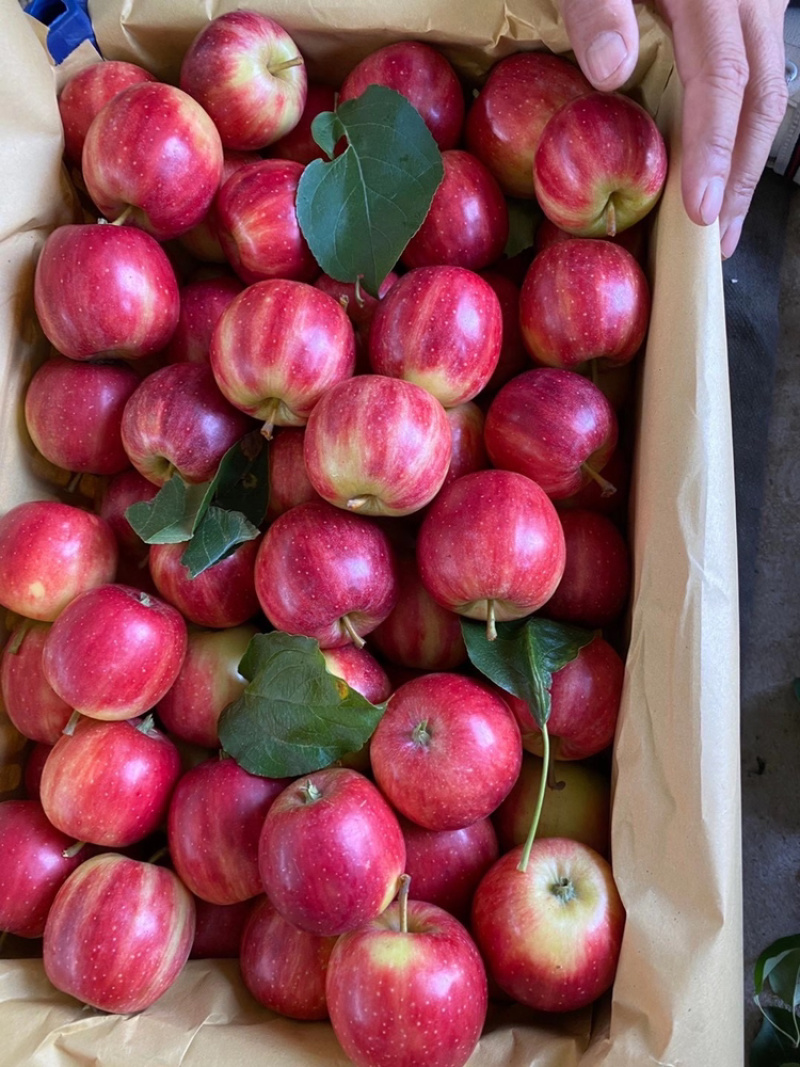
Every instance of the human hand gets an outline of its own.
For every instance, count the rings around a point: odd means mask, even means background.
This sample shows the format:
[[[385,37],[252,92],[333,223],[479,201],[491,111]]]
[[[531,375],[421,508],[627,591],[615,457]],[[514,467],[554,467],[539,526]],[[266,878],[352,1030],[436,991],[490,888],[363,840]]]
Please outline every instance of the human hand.
[[[706,226],[719,217],[722,256],[729,257],[736,248],[753,192],[766,163],[773,139],[785,113],[787,100],[783,35],[786,0],[658,0],[656,6],[672,28],[676,67],[684,87],[682,131],[683,161],[681,178],[683,200],[690,219]],[[633,72],[638,54],[638,30],[632,0],[561,0],[562,15],[577,59],[585,75],[597,89],[617,90]]]

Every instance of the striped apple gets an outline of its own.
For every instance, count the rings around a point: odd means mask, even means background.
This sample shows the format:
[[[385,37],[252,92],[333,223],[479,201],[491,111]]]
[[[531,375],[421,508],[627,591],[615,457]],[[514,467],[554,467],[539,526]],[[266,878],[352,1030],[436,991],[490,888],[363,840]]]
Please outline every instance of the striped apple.
[[[75,74],[64,87],[58,98],[58,105],[64,131],[66,157],[75,165],[80,166],[83,144],[91,122],[107,102],[121,91],[140,82],[156,80],[155,76],[138,65],[118,60],[107,60],[100,63],[94,63]]]

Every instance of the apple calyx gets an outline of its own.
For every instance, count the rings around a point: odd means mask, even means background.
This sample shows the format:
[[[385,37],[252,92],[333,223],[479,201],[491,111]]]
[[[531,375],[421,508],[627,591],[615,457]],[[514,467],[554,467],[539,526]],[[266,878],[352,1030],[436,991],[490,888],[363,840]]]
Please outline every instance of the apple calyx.
[[[543,746],[542,757],[542,771],[536,805],[529,832],[517,868],[520,872],[525,873],[538,828],[550,771],[550,739],[546,721],[542,721],[541,730]]]
[[[72,844],[62,851],[62,857],[66,859],[72,858],[78,854],[85,846],[86,842],[81,840],[77,840]]]
[[[400,932],[404,934],[408,933],[408,899],[411,877],[405,873],[399,876],[399,884],[398,899],[400,923]]]
[[[273,66],[268,66],[268,72],[274,76],[279,74],[286,70],[290,69],[297,66],[302,65],[303,61],[302,57],[298,53],[297,55]]]
[[[550,890],[561,904],[567,904],[577,897],[573,881],[566,876],[562,876],[559,880],[550,886]]]
[[[152,735],[157,732],[154,723],[154,713],[149,711],[140,722],[136,724],[135,729],[145,735]]]
[[[314,783],[310,779],[300,786],[300,792],[302,800],[306,804],[314,803],[320,799],[322,795],[320,791]]]
[[[355,647],[359,649],[363,648],[366,643],[364,639],[356,630],[351,620],[347,614],[340,619],[340,623],[346,633],[350,638]]]

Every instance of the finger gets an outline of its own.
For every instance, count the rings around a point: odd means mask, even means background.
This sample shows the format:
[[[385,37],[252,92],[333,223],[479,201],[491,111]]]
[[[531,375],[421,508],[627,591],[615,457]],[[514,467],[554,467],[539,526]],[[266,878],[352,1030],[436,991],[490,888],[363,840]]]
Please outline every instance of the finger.
[[[711,224],[718,218],[723,202],[749,69],[740,20],[736,17],[731,18],[730,0],[709,0],[705,3],[669,1],[665,3],[672,25],[676,66],[684,86],[682,145],[682,189],[684,204],[691,219],[698,224]]]
[[[785,62],[782,12],[777,19],[767,20],[762,0],[758,0],[758,6],[742,12],[742,27],[750,70],[750,78],[745,92],[731,168],[720,215],[721,253],[727,259],[735,250],[754,191],[766,164],[774,137],[785,114],[788,95],[784,72]]]
[[[580,67],[595,88],[608,91],[618,89],[632,74],[638,57],[638,27],[631,0],[561,0],[561,9],[568,35]]]

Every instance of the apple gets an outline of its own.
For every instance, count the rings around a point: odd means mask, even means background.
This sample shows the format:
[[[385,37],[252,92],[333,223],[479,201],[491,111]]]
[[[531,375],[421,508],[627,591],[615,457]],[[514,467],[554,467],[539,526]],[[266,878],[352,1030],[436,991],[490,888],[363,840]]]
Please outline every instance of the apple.
[[[239,697],[248,682],[237,669],[252,637],[258,632],[255,626],[238,626],[218,630],[193,630],[189,632],[186,654],[175,682],[156,707],[159,720],[170,733],[188,742],[210,749],[219,748],[218,721],[223,709]]]
[[[451,431],[443,406],[425,388],[410,381],[378,375],[361,375],[341,381],[325,392],[309,416],[304,441],[304,459],[308,478],[316,492],[325,500],[339,507],[365,515],[403,516],[419,510],[432,500],[444,482],[451,459]]]
[[[54,827],[48,820],[38,800],[11,800],[0,801],[0,852],[4,860],[0,866],[0,930],[27,938],[40,938],[43,933],[48,912],[58,890],[65,880],[88,855],[83,849],[73,853],[74,839]]]
[[[216,208],[218,189],[208,209],[201,220],[189,230],[179,235],[177,240],[180,247],[205,264],[216,264],[229,266],[227,257],[221,245],[218,233],[218,214]],[[250,164],[260,162],[263,157],[257,152],[240,152],[228,149],[223,151],[223,166],[220,187],[239,169]]]
[[[537,839],[560,837],[581,842],[602,855],[608,856],[610,825],[610,785],[608,776],[596,767],[576,761],[554,761],[550,765],[553,786],[546,789],[537,830]],[[535,813],[542,775],[542,760],[537,756],[525,753],[520,774],[512,790],[492,816],[501,850],[505,852],[525,843]]]
[[[260,1004],[281,1015],[300,1020],[320,1020],[328,1017],[325,993],[325,982],[328,962],[337,937],[325,937],[299,929],[286,920],[275,908],[266,896],[262,896],[255,904],[242,934],[240,953],[240,968],[244,984]]]
[[[314,139],[311,130],[312,123],[318,114],[335,111],[337,93],[333,87],[316,82],[308,82],[305,106],[296,126],[271,144],[267,153],[269,157],[291,160],[306,165],[316,159],[328,160],[327,156]]]
[[[162,485],[176,472],[189,483],[201,483],[213,479],[224,453],[254,427],[252,422],[240,411],[226,400],[217,386],[210,367],[204,364],[179,363],[167,365],[146,376],[127,402],[122,417],[122,441],[132,465],[145,477],[156,485]]]
[[[376,49],[359,62],[344,80],[339,95],[340,103],[360,96],[372,84],[382,85],[401,93],[418,110],[442,151],[453,148],[460,142],[464,116],[464,97],[460,81],[453,67],[442,54],[427,44],[416,41],[402,41]]]
[[[167,692],[177,677],[185,654],[187,642],[186,625],[178,610],[156,598],[127,586],[109,584],[88,591],[75,598],[61,613],[48,634],[43,653],[43,667],[46,678],[57,694],[74,709],[93,718],[112,720],[132,718],[152,708]]]
[[[175,790],[170,804],[167,824],[170,853],[177,874],[193,894],[214,904],[232,904],[255,897],[262,892],[258,857],[259,837],[266,814],[276,798],[288,784],[288,779],[274,779],[251,775],[230,758],[211,758],[184,773]]]
[[[392,270],[380,285],[377,298],[365,291],[360,284],[341,282],[325,274],[321,274],[314,282],[314,286],[336,299],[344,308],[355,327],[369,328],[378,305],[398,280],[398,275]]]
[[[639,351],[646,335],[650,312],[650,290],[642,269],[626,250],[608,241],[574,239],[550,247],[535,257],[525,278],[520,296],[520,321],[524,342],[530,354],[541,364],[573,370],[588,360],[602,359],[616,366],[629,362]]]
[[[48,623],[24,620],[13,632],[0,657],[0,693],[4,709],[16,728],[27,738],[50,745],[55,744],[72,715],[72,708],[56,694],[44,676],[42,660],[44,646],[51,627]]]
[[[169,341],[178,322],[179,310],[178,286],[173,269],[165,252],[150,235],[132,227],[96,224],[58,226],[47,238],[37,261],[34,282],[34,302],[37,317],[46,337],[60,353],[72,359],[83,360],[102,357],[137,359],[160,351]]]
[[[243,931],[256,902],[257,898],[226,905],[213,904],[196,897],[194,901],[196,918],[195,933],[189,958],[196,959],[238,958]]]
[[[217,383],[224,396],[241,410],[265,423],[262,432],[269,437],[275,425],[302,426],[324,392],[340,381],[351,376],[355,365],[355,341],[352,326],[340,303],[307,283],[276,278],[251,285],[233,301],[223,313],[212,336],[210,362]]]
[[[117,567],[118,552],[113,532],[105,520],[77,507],[56,501],[33,501],[17,505],[0,517],[0,604],[11,611],[37,621],[53,621],[70,601],[84,591],[112,581]]]
[[[53,745],[43,742],[36,742],[29,748],[25,762],[23,773],[23,781],[25,796],[32,800],[40,801],[40,785],[44,764]]]
[[[477,157],[461,149],[451,149],[442,154],[444,176],[436,191],[425,219],[402,253],[402,262],[409,268],[436,265],[458,266],[476,271],[488,266],[502,255],[508,237],[509,225],[508,209],[502,191],[491,173]]]
[[[535,152],[546,124],[559,108],[569,101],[592,91],[592,87],[577,67],[561,57],[540,51],[510,55],[496,63],[467,115],[465,137],[467,146],[490,170],[506,195],[531,199],[534,195],[532,169]]]
[[[524,845],[505,853],[481,880],[473,900],[471,928],[492,978],[503,990],[519,1002],[536,1010],[555,1012],[573,1011],[591,1004],[613,984],[625,922],[625,912],[608,862],[588,846],[562,838],[545,838],[534,842],[525,871],[519,869]]]
[[[488,1001],[486,972],[478,950],[466,929],[443,909],[423,901],[412,900],[393,904],[381,915],[338,939],[329,960],[326,983],[327,1004],[333,1030],[348,1057],[359,1067],[406,1067],[411,1064],[423,1064],[427,1067],[463,1067],[477,1045],[485,1021]]]
[[[400,823],[406,845],[406,872],[411,879],[410,892],[412,899],[426,901],[442,908],[464,923],[468,922],[474,891],[485,873],[499,857],[498,839],[491,820],[484,817],[466,827],[454,830],[432,831],[401,818]]]
[[[396,664],[417,670],[434,671],[452,671],[465,663],[467,656],[459,618],[455,613],[439,605],[430,595],[420,579],[415,556],[398,552],[399,594],[397,603],[389,615],[372,633],[371,642],[385,658]]]
[[[189,542],[152,545],[148,556],[150,572],[160,596],[177,608],[187,620],[201,626],[216,628],[236,627],[249,620],[258,612],[259,604],[254,585],[254,568],[260,537],[238,544],[232,552],[194,577],[180,559]]]
[[[240,150],[261,150],[297,126],[306,101],[307,81],[305,66],[296,44],[286,31],[273,19],[252,10],[236,10],[214,17],[195,37],[184,54],[180,71],[180,88],[198,101],[215,122],[224,147]]]
[[[496,367],[502,340],[502,314],[498,299],[490,285],[474,272],[457,266],[418,267],[402,277],[380,303],[374,315],[369,338],[369,356],[374,373],[408,380],[426,389],[447,408],[472,399],[486,386]]]
[[[223,183],[215,202],[215,220],[221,245],[230,264],[247,285],[263,279],[278,278],[307,282],[313,281],[320,269],[307,244],[299,225],[296,209],[296,196],[303,165],[290,160],[268,159],[239,169]]]
[[[166,360],[172,363],[179,362],[208,363],[212,332],[222,313],[244,287],[238,279],[230,275],[221,275],[216,277],[202,278],[189,282],[180,289],[180,311],[177,327],[165,352]]]
[[[593,479],[575,494],[557,501],[556,506],[559,511],[581,508],[599,512],[619,522],[625,522],[628,511],[628,501],[630,481],[630,463],[623,448],[617,446],[603,467],[603,480],[614,487],[616,491],[612,493],[605,492],[599,481]]]
[[[524,372],[505,384],[494,398],[487,413],[485,427],[485,445],[492,463],[497,468],[515,471],[531,478],[554,500],[571,496],[593,480],[599,481],[610,495],[616,488],[600,474],[616,446],[618,435],[618,423],[613,408],[602,392],[588,379],[571,371],[548,367]]]
[[[87,191],[103,216],[115,220],[123,216],[162,242],[189,230],[201,220],[208,210],[222,178],[223,152],[219,134],[212,120],[199,104],[179,88],[160,82],[143,82],[122,91],[105,104],[88,128],[82,152],[82,170]]]
[[[667,169],[667,155],[663,137],[648,112],[628,97],[618,93],[593,92],[568,102],[552,116],[542,132],[533,161],[533,183],[537,200],[547,218],[562,229],[582,237],[611,237],[635,224],[655,206],[664,185]]]
[[[45,764],[40,789],[41,804],[50,822],[64,833],[78,840],[117,849],[140,841],[160,827],[165,817],[173,789],[181,774],[180,757],[174,744],[148,720],[131,719],[119,722],[82,718],[71,733],[64,733],[54,745]]]
[[[376,783],[395,808],[418,825],[430,830],[458,830],[488,816],[510,792],[521,767],[522,751],[519,727],[506,702],[472,679],[450,673],[434,673],[412,680],[395,690],[370,742],[370,759]]]
[[[173,984],[188,958],[194,934],[195,916],[192,896],[170,870],[114,853],[105,853],[88,859],[64,882],[51,907],[44,932],[43,959],[45,974],[57,989],[103,1011],[123,1015],[145,1010]]]
[[[365,648],[358,648],[352,645],[347,645],[342,647],[322,650],[328,672],[345,681],[349,687],[364,696],[371,704],[378,705],[387,700],[392,691],[392,685],[385,671],[373,656]]]
[[[130,506],[138,502],[151,500],[158,493],[158,487],[134,469],[129,468],[110,478],[106,484],[97,506],[98,513],[109,525],[113,531],[121,553],[134,557],[139,561],[147,555],[148,547],[130,525],[125,513]]]
[[[541,487],[523,475],[498,469],[471,473],[450,484],[440,493],[422,523],[417,544],[417,558],[421,580],[432,597],[443,606],[469,618],[486,619],[488,639],[495,637],[495,622],[522,618],[546,604],[561,580],[566,558],[564,537],[555,509]]]
[[[319,500],[319,496],[309,481],[304,459],[304,428],[286,427],[275,432],[272,438],[268,456],[270,489],[267,519],[269,523],[298,504]]]
[[[616,234],[612,237],[603,234],[603,239],[607,239],[624,248],[639,262],[643,264],[646,247],[646,236],[644,230],[644,223],[638,223]],[[547,218],[543,216],[536,227],[534,247],[537,254],[554,244],[561,243],[575,238],[573,234],[559,228]]]
[[[27,388],[24,403],[25,422],[35,447],[50,461],[70,471],[109,475],[117,474],[131,466],[120,439],[123,407],[140,382],[139,376],[126,364],[77,362],[58,355],[44,362],[34,374]]]
[[[300,929],[326,937],[353,930],[379,915],[394,898],[405,863],[405,846],[397,818],[376,787],[364,776],[349,768],[329,768],[306,775],[287,787],[275,800],[264,819],[258,853],[263,889],[282,916]]]
[[[318,639],[322,648],[334,648],[352,643],[362,648],[365,638],[392,610],[399,592],[396,564],[388,535],[371,520],[342,510],[321,501],[299,505],[277,519],[266,531],[255,561],[255,587],[262,609],[274,627],[289,633],[300,634]]]
[[[560,514],[566,547],[566,564],[561,581],[547,604],[545,615],[553,619],[588,627],[604,627],[621,617],[628,600],[631,584],[631,568],[630,553],[626,540],[612,521],[602,514],[582,509],[574,509]]]
[[[451,460],[443,486],[465,475],[489,467],[489,461],[484,442],[485,417],[480,407],[474,402],[469,401],[446,410],[451,434]]]
[[[489,392],[495,392],[515,375],[529,368],[529,357],[523,342],[519,318],[519,286],[510,278],[494,270],[481,271],[481,277],[491,286],[499,300],[502,318],[502,340],[500,354],[494,371],[485,389]]]
[[[60,93],[58,103],[65,139],[65,154],[70,162],[80,167],[84,140],[92,121],[106,103],[120,91],[140,82],[155,81],[155,76],[138,65],[118,60],[107,60],[91,65],[79,71],[70,78]]]

